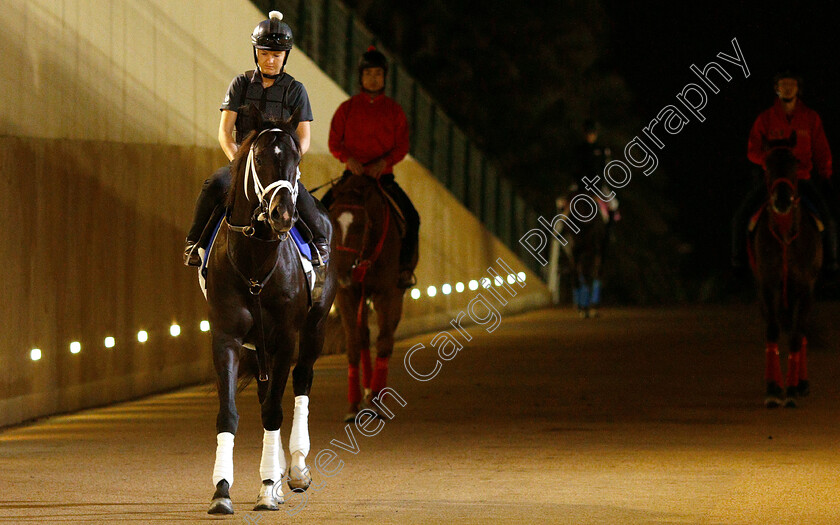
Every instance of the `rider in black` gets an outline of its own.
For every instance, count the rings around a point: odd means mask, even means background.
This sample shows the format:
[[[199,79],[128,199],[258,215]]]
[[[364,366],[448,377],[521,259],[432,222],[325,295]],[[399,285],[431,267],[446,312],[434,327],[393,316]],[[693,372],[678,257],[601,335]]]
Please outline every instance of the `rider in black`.
[[[258,24],[251,35],[254,57],[258,69],[237,76],[231,83],[221,107],[219,141],[227,157],[232,160],[244,138],[254,129],[242,108],[253,103],[262,113],[263,118],[288,119],[297,111],[300,121],[297,129],[302,155],[308,150],[310,143],[310,123],[313,119],[310,103],[306,90],[302,84],[284,71],[286,62],[293,43],[293,36],[290,27],[282,21],[282,14],[273,10],[267,19]],[[197,249],[203,232],[214,211],[221,206],[231,182],[230,166],[225,166],[216,171],[211,178],[205,180],[196,204],[193,223],[187,236],[184,257],[185,265],[200,266],[200,261]],[[329,257],[327,233],[315,200],[299,181],[296,207],[300,217],[312,234],[312,242],[318,255],[312,259],[316,272],[316,287],[323,282],[325,265]]]

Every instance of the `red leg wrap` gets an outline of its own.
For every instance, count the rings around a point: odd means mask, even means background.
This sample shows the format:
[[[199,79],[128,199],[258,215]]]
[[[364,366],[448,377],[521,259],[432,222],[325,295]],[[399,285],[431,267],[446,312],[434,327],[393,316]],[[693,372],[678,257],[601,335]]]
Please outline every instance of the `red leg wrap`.
[[[387,382],[388,366],[389,358],[381,358],[377,357],[371,385],[373,395],[375,396],[386,386]]]
[[[362,386],[366,389],[370,388],[371,384],[371,379],[372,373],[371,369],[370,350],[368,349],[362,349],[361,354],[362,376]]]
[[[774,343],[766,343],[766,370],[765,379],[769,382],[773,381],[782,386],[782,375],[780,365],[780,359],[779,355],[778,344]]]
[[[797,387],[799,380],[799,373],[800,355],[797,351],[797,353],[790,353],[788,361],[788,365],[787,386]]]
[[[355,405],[359,403],[361,399],[361,391],[359,385],[359,367],[357,366],[349,365],[348,370],[348,399],[351,405]]]
[[[799,361],[799,380],[808,380],[807,371],[807,340],[804,336],[802,340],[802,345],[799,354],[800,354]]]

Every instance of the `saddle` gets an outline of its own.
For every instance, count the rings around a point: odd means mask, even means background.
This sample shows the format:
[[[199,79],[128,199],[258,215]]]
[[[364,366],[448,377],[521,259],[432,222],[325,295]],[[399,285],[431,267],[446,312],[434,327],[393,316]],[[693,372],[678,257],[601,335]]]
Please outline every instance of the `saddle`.
[[[299,225],[303,226],[303,223],[299,222],[294,225],[290,231],[290,236],[298,250],[301,266],[309,284],[310,300],[311,306],[311,291],[315,283],[315,275],[313,270],[312,259],[313,254],[308,243],[298,229]],[[209,258],[211,253],[220,228],[226,217],[216,217],[214,214],[214,220],[211,221],[212,228],[208,228],[211,232],[206,243],[203,242],[204,234],[198,249],[202,261],[199,270],[199,281],[202,292],[207,298],[206,280]]]
[[[370,178],[364,175],[354,175],[349,172],[345,172],[345,174],[333,189],[334,201],[336,196],[344,192],[356,191],[361,192],[365,185],[369,185],[376,187],[375,183],[369,181]],[[396,201],[389,193],[384,185],[380,184],[381,191],[380,194],[384,197],[392,212],[391,215],[397,225],[397,230],[401,240],[405,237],[407,229],[407,222],[403,212]]]

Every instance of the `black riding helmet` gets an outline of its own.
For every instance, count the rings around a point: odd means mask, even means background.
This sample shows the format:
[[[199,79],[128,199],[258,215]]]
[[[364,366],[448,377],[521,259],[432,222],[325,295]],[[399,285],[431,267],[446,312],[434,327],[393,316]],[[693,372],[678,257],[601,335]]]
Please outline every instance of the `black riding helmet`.
[[[286,51],[283,66],[279,75],[275,76],[263,75],[269,78],[275,78],[283,74],[283,70],[293,45],[293,34],[291,29],[286,23],[282,22],[283,14],[278,11],[270,11],[268,19],[261,22],[256,26],[251,36],[255,64],[258,64],[256,49],[279,51]]]
[[[358,66],[359,82],[361,83],[363,70],[370,68],[382,68],[387,78],[388,68],[388,63],[386,57],[373,46],[371,45],[361,58]]]

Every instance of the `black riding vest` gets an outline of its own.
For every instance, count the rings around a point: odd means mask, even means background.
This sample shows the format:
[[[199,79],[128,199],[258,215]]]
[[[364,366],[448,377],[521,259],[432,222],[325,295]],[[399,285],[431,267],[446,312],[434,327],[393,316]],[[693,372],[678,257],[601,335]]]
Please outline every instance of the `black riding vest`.
[[[273,85],[265,90],[260,82],[252,82],[255,73],[252,69],[244,74],[247,84],[240,94],[237,107],[244,108],[253,103],[259,110],[264,119],[268,118],[280,120],[290,119],[291,113],[288,102],[288,96],[289,88],[295,80],[292,76],[284,73]],[[237,117],[235,125],[236,133],[236,141],[238,145],[256,126],[249,116],[247,108],[237,112]]]

